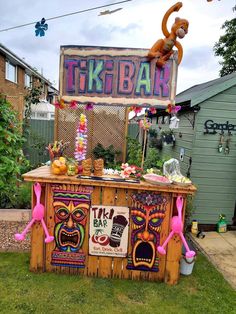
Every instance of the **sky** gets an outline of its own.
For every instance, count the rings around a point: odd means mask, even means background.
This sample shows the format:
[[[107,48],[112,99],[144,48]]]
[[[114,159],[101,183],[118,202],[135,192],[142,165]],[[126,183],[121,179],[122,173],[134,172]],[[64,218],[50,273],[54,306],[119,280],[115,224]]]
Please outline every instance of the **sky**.
[[[162,18],[166,11],[178,1],[166,0],[133,0],[128,2],[97,10],[48,21],[49,28],[44,37],[36,37],[34,25],[19,28],[0,33],[0,42],[30,65],[35,68],[54,84],[58,88],[60,45],[76,45],[122,47],[145,48],[151,48],[156,40],[163,37],[161,29]],[[205,0],[182,0],[183,6],[180,11],[172,14],[169,19],[168,24],[169,30],[176,16],[189,20],[189,33],[180,41],[184,51],[183,59],[178,69],[177,93],[182,91],[194,85],[209,81],[219,77],[220,59],[214,56],[213,47],[215,43],[224,32],[221,27],[224,22],[235,17],[236,13],[231,10],[236,4],[236,0],[214,0],[210,3]],[[72,0],[68,1],[60,0],[43,0],[39,1],[23,0],[10,0],[6,1],[0,0],[0,7],[1,16],[0,25],[0,30],[6,28],[36,21],[65,14],[90,8],[114,3],[120,0]],[[112,10],[120,7],[124,8],[110,15],[99,16],[99,11]]]

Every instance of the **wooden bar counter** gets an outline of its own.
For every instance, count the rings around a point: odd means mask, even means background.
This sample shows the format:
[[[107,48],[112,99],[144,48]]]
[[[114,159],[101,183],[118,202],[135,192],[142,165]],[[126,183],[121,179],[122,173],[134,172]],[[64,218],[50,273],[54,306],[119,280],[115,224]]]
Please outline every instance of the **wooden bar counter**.
[[[171,184],[167,186],[150,184],[146,182],[135,183],[82,179],[75,176],[53,175],[47,165],[34,170],[23,175],[25,181],[40,182],[42,189],[41,202],[45,207],[45,222],[50,234],[56,237],[54,241],[46,244],[44,232],[40,222],[36,222],[32,227],[31,240],[31,250],[30,269],[35,272],[42,271],[76,274],[90,276],[108,278],[119,278],[139,280],[164,281],[169,284],[177,284],[179,277],[179,262],[181,257],[182,243],[177,234],[170,241],[166,249],[166,255],[158,255],[156,248],[164,242],[170,231],[170,221],[172,216],[177,214],[175,206],[177,196],[182,195],[184,199],[183,217],[184,217],[187,195],[195,194],[196,188],[192,185],[185,187]],[[113,223],[110,234],[98,235],[106,229],[108,223]],[[32,209],[36,205],[36,200],[32,188]],[[119,213],[126,213],[127,217],[123,219]],[[96,228],[96,234],[90,234]],[[122,248],[118,241],[122,241]],[[92,221],[95,225],[91,228]],[[92,214],[96,219],[92,220]]]

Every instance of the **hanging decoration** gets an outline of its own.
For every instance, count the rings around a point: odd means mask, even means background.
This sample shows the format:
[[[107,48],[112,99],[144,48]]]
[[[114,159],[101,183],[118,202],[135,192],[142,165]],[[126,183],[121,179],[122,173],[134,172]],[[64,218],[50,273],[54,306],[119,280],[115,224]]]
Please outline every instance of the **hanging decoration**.
[[[73,100],[69,103],[71,104],[68,106],[72,109],[77,109],[77,102]]]
[[[73,109],[77,109],[79,104],[76,100],[72,100],[69,102],[65,101],[63,98],[59,98],[55,103],[52,104],[58,109],[64,109],[68,108]],[[88,103],[86,104],[84,109],[88,111],[90,111],[94,109],[94,104],[92,103]]]
[[[87,103],[85,107],[85,110],[90,111],[94,109],[94,107],[93,103]]]
[[[157,112],[156,108],[152,107],[148,109],[148,113],[149,112],[153,115],[157,113]]]
[[[15,234],[15,239],[18,241],[24,241],[27,233],[35,222],[41,222],[44,232],[46,236],[45,239],[45,243],[49,243],[53,241],[54,239],[54,237],[49,235],[49,233],[46,225],[44,219],[45,208],[43,204],[40,203],[41,193],[42,189],[40,183],[36,182],[33,187],[34,187],[34,191],[36,196],[36,204],[33,209],[31,222],[30,221],[22,232],[23,233],[19,233]]]
[[[140,114],[143,108],[141,107],[136,106],[132,106],[130,107],[129,108],[129,112],[134,112],[135,114],[136,117],[139,112]]]
[[[39,37],[45,36],[45,31],[49,30],[48,29],[48,24],[46,24],[46,22],[45,18],[42,18],[41,21],[36,23],[35,26],[35,35],[37,36],[41,36]]]
[[[57,109],[65,109],[66,105],[65,107],[65,103],[63,99],[59,99],[61,100],[55,102],[54,105]]]
[[[80,115],[79,125],[77,129],[76,141],[75,146],[75,150],[74,155],[76,160],[79,162],[85,159],[86,158],[87,144],[87,119],[85,115],[83,114]]]
[[[178,234],[183,243],[184,246],[186,250],[186,255],[185,253],[186,258],[191,258],[195,256],[196,255],[195,251],[191,250],[190,249],[183,234],[183,227],[182,216],[183,202],[183,198],[182,196],[178,196],[176,202],[176,207],[178,212],[178,216],[173,216],[171,219],[171,231],[170,233],[162,245],[157,247],[158,252],[162,255],[164,255],[166,254],[166,250],[165,248],[170,240],[174,235]]]
[[[148,131],[150,128],[152,124],[151,123],[145,116],[144,119],[140,120],[139,123],[139,127],[143,129],[144,131]]]
[[[170,104],[168,104],[166,111],[167,112],[170,114],[176,114],[180,109],[181,111],[181,106],[177,106]]]
[[[180,38],[180,39],[184,38],[188,31],[189,22],[185,19],[183,19],[176,17],[175,21],[171,28],[170,33],[167,28],[167,22],[170,15],[174,12],[178,12],[182,6],[182,2],[178,2],[170,8],[165,14],[162,21],[162,31],[165,37],[164,39],[160,39],[156,41],[156,42],[148,52],[148,58],[151,59],[155,58],[157,59],[156,63],[158,67],[163,67],[169,59],[174,52],[173,47],[176,46],[178,53],[178,65],[181,62],[183,54],[183,49],[180,43],[175,39]]]

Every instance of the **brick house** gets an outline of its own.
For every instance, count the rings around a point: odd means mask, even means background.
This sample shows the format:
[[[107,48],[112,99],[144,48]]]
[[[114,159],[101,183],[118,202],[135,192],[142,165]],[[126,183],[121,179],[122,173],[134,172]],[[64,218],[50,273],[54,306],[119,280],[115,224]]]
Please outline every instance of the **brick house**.
[[[58,91],[52,86],[51,82],[44,77],[40,74],[33,68],[24,61],[17,56],[10,50],[0,43],[0,94],[4,95],[7,99],[19,113],[19,118],[22,119],[24,108],[24,97],[27,93],[27,89],[38,84],[43,84],[43,93],[41,98],[46,100],[51,103],[54,101],[54,97],[58,95]]]

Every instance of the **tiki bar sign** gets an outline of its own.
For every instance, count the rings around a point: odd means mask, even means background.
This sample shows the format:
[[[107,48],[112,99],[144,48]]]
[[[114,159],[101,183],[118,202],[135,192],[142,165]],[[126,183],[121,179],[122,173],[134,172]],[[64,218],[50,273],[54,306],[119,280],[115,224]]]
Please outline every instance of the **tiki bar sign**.
[[[86,103],[91,102],[95,104],[121,105],[128,106],[134,105],[147,106],[167,106],[170,102],[170,100],[174,100],[176,85],[176,73],[177,67],[176,65],[175,54],[166,64],[163,68],[157,67],[155,60],[149,61],[147,58],[148,49],[134,49],[78,46],[61,46],[60,76],[60,95],[67,101],[75,100],[82,103]]]

